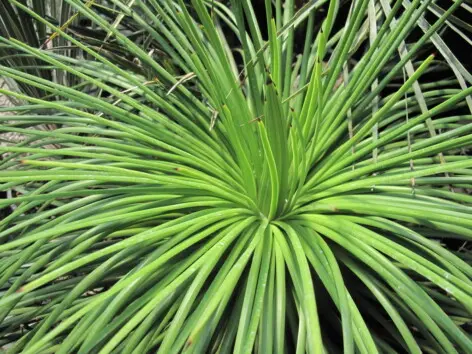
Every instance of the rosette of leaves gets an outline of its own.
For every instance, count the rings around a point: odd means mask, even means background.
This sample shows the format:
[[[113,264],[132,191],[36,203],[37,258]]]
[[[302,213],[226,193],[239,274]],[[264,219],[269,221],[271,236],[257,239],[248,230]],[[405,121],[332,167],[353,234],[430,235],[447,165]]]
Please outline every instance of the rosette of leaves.
[[[441,38],[453,13],[464,4],[457,0],[432,19],[425,17],[430,1],[316,1],[297,9],[292,1],[265,1],[265,20],[258,22],[250,0],[232,1],[230,8],[213,1],[109,1],[125,18],[130,19],[172,59],[172,73],[164,60],[125,35],[85,1],[67,0],[72,8],[107,33],[152,74],[151,78],[127,69],[35,13],[24,2],[8,0],[29,16],[88,54],[83,60],[30,46],[18,40],[2,38],[1,42],[85,83],[80,87],[65,86],[12,67],[0,67],[0,74],[62,98],[56,102],[6,90],[0,91],[28,104],[16,107],[18,115],[4,116],[1,130],[25,134],[26,141],[6,148],[0,176],[2,190],[12,190],[13,197],[0,202],[13,210],[0,224],[0,340],[13,353],[295,353],[471,353],[470,323],[472,307],[471,254],[467,252],[472,234],[471,161],[465,153],[472,140],[470,75]],[[54,132],[28,129],[44,123],[61,124]],[[99,90],[107,95],[89,95],[90,90]]]

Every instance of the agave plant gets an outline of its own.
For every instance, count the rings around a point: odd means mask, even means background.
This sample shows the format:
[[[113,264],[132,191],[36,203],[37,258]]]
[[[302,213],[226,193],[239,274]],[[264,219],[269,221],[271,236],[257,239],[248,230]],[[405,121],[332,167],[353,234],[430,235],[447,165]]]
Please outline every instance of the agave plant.
[[[453,28],[463,33],[453,12],[470,8],[458,0],[443,10],[427,0],[359,0],[341,4],[338,0],[306,2],[267,0],[262,20],[249,0],[233,0],[228,7],[221,2],[198,0],[103,1],[98,8],[86,1],[66,0],[71,8],[106,33],[144,70],[137,72],[39,14],[24,1],[7,0],[28,17],[87,55],[79,59],[11,38],[0,38],[3,44],[81,82],[79,87],[53,81],[11,66],[0,66],[0,75],[61,98],[54,101],[4,89],[0,92],[26,103],[15,108],[17,114],[1,116],[1,131],[23,133],[24,142],[2,148],[1,190],[12,190],[13,197],[0,201],[1,206],[12,208],[0,225],[0,342],[12,353],[298,353],[472,353],[470,322],[472,318],[472,260],[469,244],[472,234],[471,159],[465,154],[472,141],[472,92],[470,75],[441,37]],[[138,42],[115,25],[124,19],[138,27],[146,40]],[[58,124],[54,132],[29,129],[39,124]],[[114,10],[115,19],[102,16],[107,7]]]

